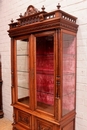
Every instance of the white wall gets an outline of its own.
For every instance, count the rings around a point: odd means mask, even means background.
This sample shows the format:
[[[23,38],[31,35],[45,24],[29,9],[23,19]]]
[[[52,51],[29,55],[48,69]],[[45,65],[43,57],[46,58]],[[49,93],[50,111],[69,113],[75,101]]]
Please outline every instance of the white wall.
[[[3,91],[3,104],[4,116],[9,119],[12,120],[12,108],[10,104],[11,104],[11,77],[10,72],[11,65],[10,60],[10,39],[7,32],[8,28],[8,24],[9,24],[11,19],[13,18],[15,22],[16,18],[18,18],[20,13],[24,14],[28,6],[32,4],[33,5],[40,10],[43,4],[46,8],[46,11],[52,11],[56,9],[56,5],[59,3],[61,3],[61,9],[77,17],[77,24],[79,24],[79,27],[77,37],[77,99],[76,97],[77,104],[76,109],[77,113],[76,117],[76,130],[87,130],[87,0],[45,0],[0,0],[0,51],[1,55],[2,67]]]

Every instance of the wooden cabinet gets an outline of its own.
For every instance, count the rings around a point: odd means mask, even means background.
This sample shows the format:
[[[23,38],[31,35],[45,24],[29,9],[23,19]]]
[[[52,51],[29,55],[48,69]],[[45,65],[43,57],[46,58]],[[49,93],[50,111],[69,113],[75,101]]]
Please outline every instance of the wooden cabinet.
[[[76,91],[76,35],[78,27],[76,23],[76,17],[64,12],[65,11],[60,10],[60,5],[58,4],[58,9],[52,12],[47,13],[44,7],[42,7],[42,11],[38,11],[34,6],[30,5],[24,15],[21,14],[19,19],[17,19],[17,22],[13,22],[13,19],[9,25],[10,29],[8,31],[11,38],[11,69],[12,85],[11,89],[12,93],[12,104],[14,112],[13,115],[14,120],[13,125],[13,130],[48,130],[75,130],[75,125]]]
[[[1,60],[1,55],[0,58],[0,118],[2,118],[4,114],[3,112],[2,103],[2,73]]]

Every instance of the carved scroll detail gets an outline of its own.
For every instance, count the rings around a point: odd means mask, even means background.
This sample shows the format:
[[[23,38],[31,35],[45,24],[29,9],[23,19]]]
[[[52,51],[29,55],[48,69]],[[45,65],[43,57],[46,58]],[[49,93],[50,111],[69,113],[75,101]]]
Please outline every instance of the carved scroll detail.
[[[13,117],[14,121],[13,124],[16,124],[16,117],[15,113],[13,113]]]
[[[29,5],[31,6],[28,6],[27,10],[24,14],[24,16],[27,16],[40,12],[39,10],[34,7],[35,6]]]

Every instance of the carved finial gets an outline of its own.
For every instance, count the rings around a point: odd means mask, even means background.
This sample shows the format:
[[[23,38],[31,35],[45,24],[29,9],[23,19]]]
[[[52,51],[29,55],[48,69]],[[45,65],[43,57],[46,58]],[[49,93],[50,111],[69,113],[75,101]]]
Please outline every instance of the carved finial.
[[[21,12],[19,16],[22,17],[22,13]]]
[[[59,2],[57,6],[58,10],[59,10],[61,6],[60,7],[60,3]]]
[[[41,9],[42,9],[43,12],[45,9],[44,4]]]
[[[12,18],[11,21],[12,24],[14,22]]]

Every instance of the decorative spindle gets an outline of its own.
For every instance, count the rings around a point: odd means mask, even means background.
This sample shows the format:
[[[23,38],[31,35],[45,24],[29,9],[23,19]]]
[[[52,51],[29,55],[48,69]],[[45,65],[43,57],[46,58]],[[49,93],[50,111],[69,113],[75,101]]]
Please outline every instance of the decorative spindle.
[[[41,9],[42,9],[43,12],[45,9],[44,4]]]
[[[60,3],[59,2],[57,6],[58,10],[59,10],[61,6],[60,7]]]

